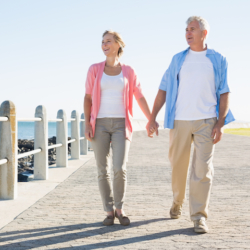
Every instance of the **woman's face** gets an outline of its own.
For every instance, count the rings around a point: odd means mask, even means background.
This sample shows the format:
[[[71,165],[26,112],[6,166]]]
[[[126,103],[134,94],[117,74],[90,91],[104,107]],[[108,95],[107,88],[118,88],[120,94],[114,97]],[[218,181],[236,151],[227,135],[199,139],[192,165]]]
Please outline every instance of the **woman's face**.
[[[120,48],[120,46],[115,40],[113,36],[113,34],[107,34],[103,37],[102,44],[102,49],[105,55],[105,56],[109,57],[113,57],[117,56],[119,48]]]

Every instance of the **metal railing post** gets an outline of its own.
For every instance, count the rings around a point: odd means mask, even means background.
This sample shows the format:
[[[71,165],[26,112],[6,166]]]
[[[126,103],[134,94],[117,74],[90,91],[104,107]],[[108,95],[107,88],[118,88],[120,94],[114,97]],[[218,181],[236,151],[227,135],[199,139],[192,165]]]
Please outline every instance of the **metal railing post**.
[[[36,118],[40,118],[43,120],[41,121],[35,121],[35,126],[34,145],[34,149],[39,149],[43,150],[39,153],[34,155],[34,179],[45,180],[49,179],[48,178],[48,125],[46,109],[43,105],[41,105],[36,108],[35,115]]]
[[[61,143],[62,145],[62,147],[60,147],[56,148],[56,166],[59,167],[68,167],[68,142],[67,144],[68,138],[68,126],[66,112],[63,110],[59,110],[57,114],[57,118],[60,119],[62,119],[62,121],[57,121],[56,132],[56,142],[57,144]]]
[[[71,122],[71,139],[75,139],[75,141],[71,143],[71,158],[74,159],[80,159],[80,144],[79,127],[79,115],[77,111],[75,109],[73,112],[72,110],[71,117],[71,118],[76,120],[72,121]]]
[[[17,196],[17,137],[17,128],[16,111],[14,103],[10,101],[6,101],[1,104],[0,110],[0,116],[8,117],[8,121],[0,122],[0,159],[8,159],[7,163],[0,166],[0,199],[15,199]]]
[[[84,138],[84,139],[80,141],[80,154],[83,155],[87,155],[88,153],[88,142],[86,138]],[[80,137],[85,137],[85,121],[81,121],[80,124]],[[85,119],[84,113],[81,114],[81,119]]]

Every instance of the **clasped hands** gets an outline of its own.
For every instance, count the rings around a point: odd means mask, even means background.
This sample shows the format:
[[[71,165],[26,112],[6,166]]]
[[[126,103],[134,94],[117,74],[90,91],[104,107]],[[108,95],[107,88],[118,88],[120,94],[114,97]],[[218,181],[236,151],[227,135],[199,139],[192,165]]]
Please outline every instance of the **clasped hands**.
[[[148,136],[148,137],[153,138],[153,135],[155,132],[158,137],[158,130],[159,124],[154,120],[150,121],[152,120],[148,121],[147,126],[146,124],[146,128]]]

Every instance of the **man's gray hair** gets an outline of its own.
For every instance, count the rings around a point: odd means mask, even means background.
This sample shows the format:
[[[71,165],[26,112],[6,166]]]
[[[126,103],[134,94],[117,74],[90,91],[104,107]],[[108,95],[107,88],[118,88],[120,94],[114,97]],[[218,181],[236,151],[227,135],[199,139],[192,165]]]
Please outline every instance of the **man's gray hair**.
[[[207,30],[207,33],[209,33],[210,28],[208,23],[207,20],[199,16],[191,16],[191,18],[190,16],[186,22],[187,26],[188,25],[193,21],[198,21],[199,25],[201,30]]]

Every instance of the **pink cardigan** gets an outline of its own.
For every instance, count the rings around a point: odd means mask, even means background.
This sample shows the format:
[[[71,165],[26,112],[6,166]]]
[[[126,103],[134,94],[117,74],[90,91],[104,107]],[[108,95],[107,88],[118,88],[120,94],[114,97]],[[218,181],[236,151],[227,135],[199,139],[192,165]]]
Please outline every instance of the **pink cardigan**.
[[[121,63],[122,71],[125,85],[124,90],[124,99],[126,118],[125,117],[126,129],[126,138],[131,141],[132,137],[133,127],[132,129],[133,106],[133,94],[137,100],[143,96],[140,83],[134,70],[129,66]],[[105,65],[105,61],[103,62],[91,65],[88,71],[86,83],[85,85],[86,89],[85,94],[92,94],[92,104],[90,121],[93,131],[93,136],[95,132],[95,128],[96,118],[98,114],[100,105],[101,94],[101,90],[100,85]]]

